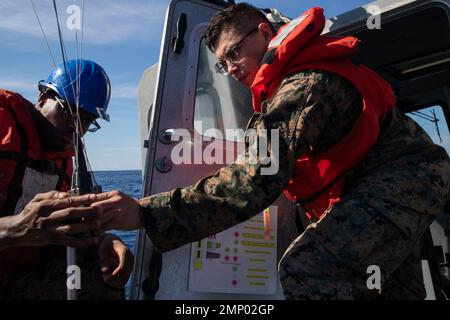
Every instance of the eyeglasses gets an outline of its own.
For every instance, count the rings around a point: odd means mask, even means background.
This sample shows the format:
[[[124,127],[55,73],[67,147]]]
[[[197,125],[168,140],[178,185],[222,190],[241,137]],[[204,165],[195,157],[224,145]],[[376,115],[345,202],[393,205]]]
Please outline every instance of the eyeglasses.
[[[227,50],[224,55],[224,59],[219,61],[215,64],[215,71],[223,75],[228,75],[229,73],[228,66],[226,62],[228,61],[232,64],[236,64],[239,60],[240,58],[238,50],[242,44],[250,35],[259,30],[257,27],[248,32],[239,42],[238,42]]]
[[[95,116],[92,115],[80,109],[79,112],[79,122],[82,128],[88,128],[87,131],[94,132],[101,128],[101,127],[96,120]],[[77,123],[77,117],[76,115],[70,107],[65,105],[59,98],[55,96],[61,111],[64,120],[73,123]]]

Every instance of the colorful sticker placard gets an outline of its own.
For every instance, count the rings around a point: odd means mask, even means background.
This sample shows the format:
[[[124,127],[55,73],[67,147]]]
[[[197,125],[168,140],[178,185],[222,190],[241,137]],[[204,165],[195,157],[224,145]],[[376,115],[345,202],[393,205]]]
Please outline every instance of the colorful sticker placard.
[[[252,294],[271,295],[276,293],[278,279],[277,268],[277,217],[276,206],[272,206],[263,212],[248,220],[225,231],[193,243],[191,249],[191,257],[188,290],[192,292],[211,293]]]

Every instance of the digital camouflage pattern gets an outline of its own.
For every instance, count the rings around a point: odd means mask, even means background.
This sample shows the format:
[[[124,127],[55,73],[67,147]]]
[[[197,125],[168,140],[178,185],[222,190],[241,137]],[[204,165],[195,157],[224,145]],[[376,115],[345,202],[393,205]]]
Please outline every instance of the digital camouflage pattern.
[[[420,238],[433,220],[433,216],[406,209],[398,212],[402,219],[415,226],[412,236],[406,236],[396,225],[368,203],[367,198],[352,198],[350,193],[343,200],[337,204],[317,222],[309,225],[303,234],[296,239],[287,250],[280,263],[280,279],[286,299],[373,299],[377,298],[394,299],[422,299],[426,297],[422,276],[420,247]],[[369,290],[367,283],[372,272],[368,271],[368,266],[379,266],[381,290]],[[384,200],[377,199],[381,204]]]
[[[289,247],[280,263],[280,280],[287,299],[346,299],[383,297],[422,298],[424,294],[420,265],[420,256],[416,249],[422,235],[437,214],[443,213],[450,182],[450,162],[446,151],[433,143],[426,133],[411,119],[394,109],[382,120],[380,136],[375,145],[362,161],[348,173],[341,201],[325,213],[320,220],[312,223]],[[363,109],[360,94],[348,81],[336,75],[316,70],[306,70],[286,77],[272,100],[264,102],[262,113],[253,115],[248,127],[260,131],[264,129],[279,129],[279,171],[273,175],[262,175],[261,170],[264,166],[259,162],[252,164],[244,158],[199,181],[195,185],[147,197],[141,200],[141,218],[155,247],[163,252],[221,231],[248,219],[272,204],[280,195],[293,175],[293,165],[296,158],[307,150],[319,152],[327,149],[349,132]],[[382,292],[368,291],[366,267],[376,264],[382,269]]]

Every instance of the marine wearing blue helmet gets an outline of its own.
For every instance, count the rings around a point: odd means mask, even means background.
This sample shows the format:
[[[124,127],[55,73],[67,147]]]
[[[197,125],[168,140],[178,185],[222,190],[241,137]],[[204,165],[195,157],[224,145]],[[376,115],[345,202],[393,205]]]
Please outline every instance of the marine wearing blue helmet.
[[[46,80],[41,80],[38,85],[40,92],[45,93],[49,90],[56,94],[62,102],[67,103],[72,109],[77,106],[96,117],[107,121],[111,120],[106,112],[110,97],[111,88],[109,79],[103,68],[93,61],[80,59],[78,60],[71,60],[67,61],[65,67],[63,63],[59,64],[56,69],[52,71]]]
[[[66,249],[61,245],[75,247],[98,243],[98,247],[92,246],[77,252],[79,265],[83,272],[84,285],[78,296],[82,299],[124,298],[124,286],[132,270],[133,255],[120,239],[113,235],[102,234],[99,238],[74,237],[75,234],[98,230],[94,223],[79,224],[72,219],[89,218],[96,214],[96,209],[84,207],[82,202],[75,211],[67,207],[73,202],[60,195],[71,187],[72,161],[74,154],[73,135],[75,131],[82,136],[98,118],[110,121],[106,112],[110,96],[110,82],[104,70],[97,63],[87,60],[72,60],[58,66],[47,79],[39,82],[40,95],[35,105],[17,93],[0,89],[0,177],[0,262],[0,299],[64,299],[66,295]],[[48,214],[45,204],[55,205],[59,210],[59,214]]]
[[[95,62],[88,60],[79,59],[77,60],[70,60],[60,64],[51,72],[46,80],[40,80],[38,86],[40,93],[39,100],[36,107],[51,125],[41,125],[37,127],[41,132],[41,136],[46,137],[45,142],[49,147],[60,150],[71,148],[73,139],[72,134],[75,130],[82,134],[86,133],[86,131],[95,131],[101,127],[95,120],[99,118],[109,121],[109,116],[106,112],[110,98],[111,88],[109,79],[104,69]]]

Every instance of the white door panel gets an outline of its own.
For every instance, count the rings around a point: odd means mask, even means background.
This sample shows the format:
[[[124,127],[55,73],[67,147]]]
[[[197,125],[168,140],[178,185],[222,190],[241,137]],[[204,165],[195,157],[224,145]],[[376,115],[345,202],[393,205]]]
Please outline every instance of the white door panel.
[[[222,146],[215,151],[234,158],[243,147],[241,139],[226,140],[224,131],[228,129],[244,129],[252,113],[250,92],[232,79],[214,73],[215,56],[205,46],[202,40],[203,34],[212,15],[222,8],[217,5],[200,1],[172,1],[167,13],[165,34],[163,40],[152,109],[140,105],[141,126],[146,125],[146,119],[150,119],[149,131],[141,130],[144,134],[148,131],[147,154],[144,164],[144,196],[190,185],[205,176],[212,174],[223,166],[227,159],[224,155],[220,164],[191,163],[173,164],[172,152],[178,145],[178,141],[170,141],[170,135],[174,130],[183,129],[194,137],[191,146],[202,154],[210,143],[202,135],[216,138],[216,142]],[[132,284],[132,298],[181,299],[283,299],[283,294],[279,284],[275,294],[265,295],[202,293],[188,291],[188,285],[191,254],[191,245],[189,244],[162,255],[162,268],[159,280],[159,289],[154,297],[144,293],[142,283],[153,276],[150,265],[159,260],[151,258],[153,245],[142,230],[138,237],[135,267]],[[293,205],[283,196],[275,203],[278,207],[278,240],[276,248],[277,262],[289,244],[298,235],[293,220]],[[143,77],[140,86],[140,94],[149,95],[149,80]],[[183,42],[182,49],[175,54],[173,45],[178,35],[178,45]],[[207,129],[215,129],[222,133],[222,138],[215,132]],[[203,129],[200,128],[197,121],[201,121]]]

